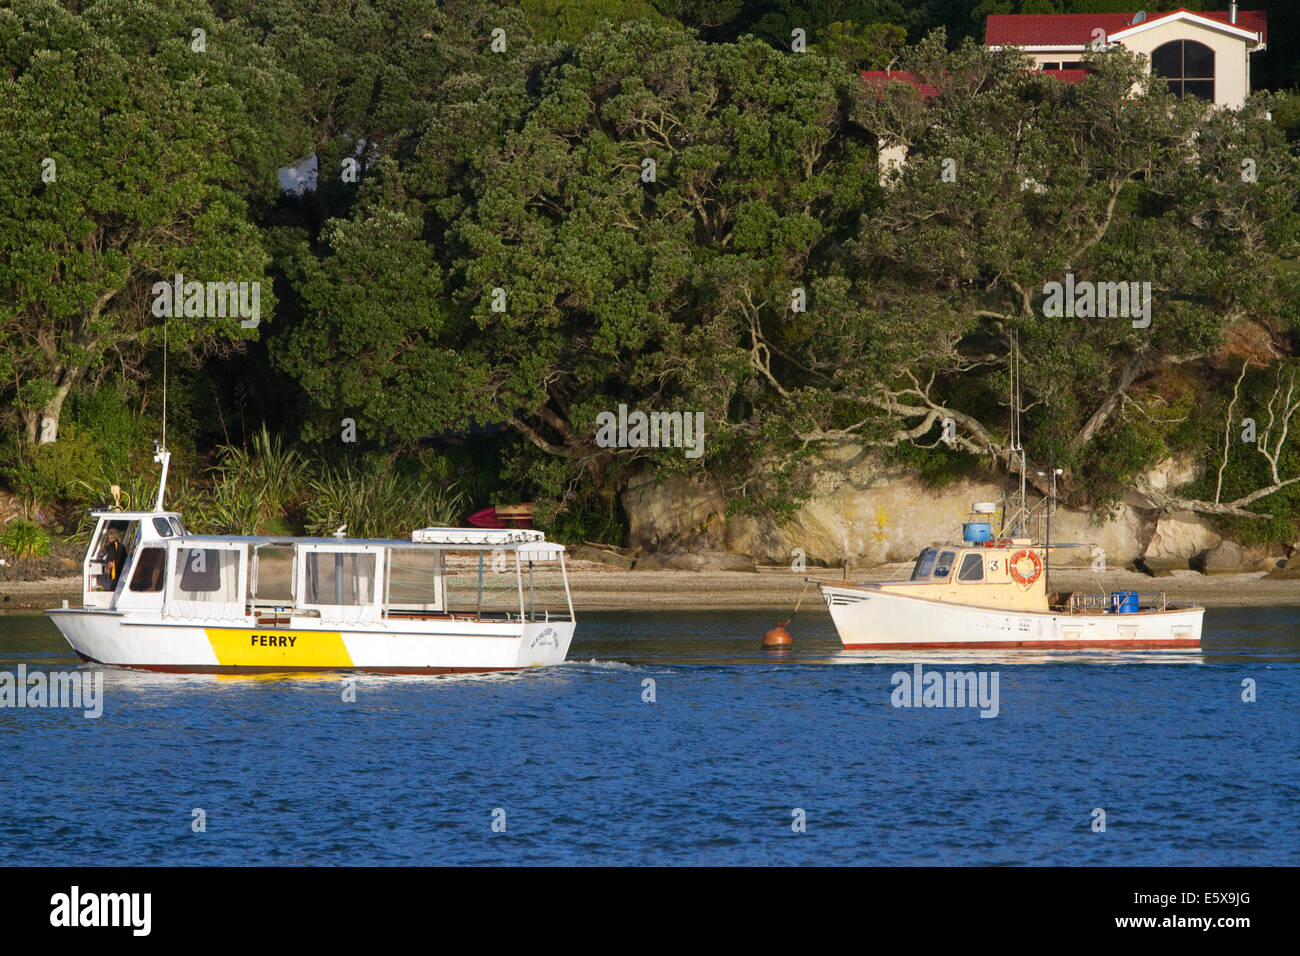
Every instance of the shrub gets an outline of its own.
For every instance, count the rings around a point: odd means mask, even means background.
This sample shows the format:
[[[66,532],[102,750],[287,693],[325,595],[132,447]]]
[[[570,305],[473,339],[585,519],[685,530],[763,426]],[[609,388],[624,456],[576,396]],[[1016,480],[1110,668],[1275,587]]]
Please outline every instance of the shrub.
[[[78,501],[87,484],[98,485],[102,483],[104,472],[103,455],[92,437],[71,424],[67,424],[61,431],[58,440],[26,449],[17,444],[7,447],[0,472],[14,491],[30,504],[38,502],[52,505]]]
[[[50,549],[50,540],[48,532],[37,523],[23,519],[17,518],[10,521],[0,533],[0,547],[21,559],[48,556]]]
[[[347,524],[346,534],[356,537],[405,537],[417,528],[457,524],[466,499],[455,482],[423,480],[423,474],[404,474],[388,461],[380,460],[364,470],[347,463],[337,467],[324,467],[317,478],[309,483],[313,497],[307,507],[306,522],[308,533],[316,535],[331,535],[341,525]]]

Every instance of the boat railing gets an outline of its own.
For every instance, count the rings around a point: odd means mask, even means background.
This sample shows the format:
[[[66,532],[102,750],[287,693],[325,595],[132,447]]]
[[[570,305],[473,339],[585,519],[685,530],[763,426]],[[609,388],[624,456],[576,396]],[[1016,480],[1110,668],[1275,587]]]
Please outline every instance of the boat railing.
[[[1137,609],[1163,611],[1169,609],[1170,605],[1165,592],[1098,592],[1094,593],[1074,593],[1069,596],[1067,607],[1069,613],[1078,614],[1115,613],[1118,607],[1123,606],[1125,597],[1136,595]]]

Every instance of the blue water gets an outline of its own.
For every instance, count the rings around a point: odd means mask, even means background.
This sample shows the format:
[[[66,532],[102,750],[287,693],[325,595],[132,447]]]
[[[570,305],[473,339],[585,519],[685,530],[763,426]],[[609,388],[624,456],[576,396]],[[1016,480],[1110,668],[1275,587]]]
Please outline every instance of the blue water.
[[[1209,610],[1202,652],[941,655],[848,653],[840,650],[828,617],[817,608],[795,621],[796,650],[787,658],[764,657],[757,638],[774,623],[772,612],[589,613],[581,616],[569,664],[519,675],[447,678],[356,678],[356,702],[342,701],[343,679],[178,677],[105,670],[105,714],[95,721],[70,710],[0,709],[0,841],[9,864],[938,864],[1199,865],[1300,864],[1300,761],[1300,609]],[[999,713],[990,720],[971,708],[894,708],[891,675],[919,661],[928,668],[999,672]],[[72,669],[79,663],[43,616],[0,616],[0,668]],[[1257,702],[1241,701],[1245,678],[1256,681]],[[1106,811],[1106,832],[1093,832],[1094,807]],[[206,832],[192,832],[195,807],[206,813]],[[794,832],[801,809],[806,832]]]

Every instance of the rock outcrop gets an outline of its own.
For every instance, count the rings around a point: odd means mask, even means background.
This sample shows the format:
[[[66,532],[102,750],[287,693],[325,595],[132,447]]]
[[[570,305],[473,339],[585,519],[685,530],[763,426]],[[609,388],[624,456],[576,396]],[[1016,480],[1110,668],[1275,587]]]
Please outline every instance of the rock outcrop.
[[[811,496],[787,523],[766,516],[726,515],[726,501],[720,488],[710,481],[680,476],[660,479],[648,474],[630,484],[622,500],[629,519],[629,546],[648,552],[722,552],[747,556],[762,564],[789,565],[801,559],[809,566],[842,566],[846,561],[859,568],[912,560],[921,549],[935,542],[958,539],[973,501],[1003,502],[1004,486],[1000,483],[961,480],[938,489],[926,486],[911,473],[854,458],[829,465],[819,476]],[[1109,566],[1121,566],[1142,555],[1155,522],[1145,509],[1121,503],[1109,517],[1061,508],[1052,519],[1051,540],[1088,546],[1054,551],[1052,560],[1059,566],[1088,566],[1103,558]]]
[[[806,502],[784,524],[772,516],[726,515],[727,502],[720,486],[705,478],[681,476],[661,478],[647,472],[631,483],[623,495],[632,551],[644,553],[636,567],[683,567],[721,569],[758,564],[839,567],[847,563],[857,568],[912,560],[922,548],[941,541],[958,540],[973,501],[990,501],[1002,505],[1007,487],[1002,482],[961,480],[939,488],[929,487],[905,469],[885,466],[851,447],[827,458]],[[1274,570],[1290,551],[1279,545],[1245,548],[1222,538],[1204,517],[1188,511],[1161,512],[1160,498],[1201,475],[1195,461],[1169,458],[1142,475],[1107,514],[1060,507],[1051,520],[1050,540],[1062,546],[1051,553],[1056,567],[1132,567],[1156,576],[1191,568],[1214,573]]]
[[[1206,520],[1191,512],[1180,511],[1162,515],[1158,518],[1155,531],[1141,555],[1145,558],[1183,561],[1186,568],[1192,559],[1205,552],[1218,547],[1222,539],[1212,529]]]

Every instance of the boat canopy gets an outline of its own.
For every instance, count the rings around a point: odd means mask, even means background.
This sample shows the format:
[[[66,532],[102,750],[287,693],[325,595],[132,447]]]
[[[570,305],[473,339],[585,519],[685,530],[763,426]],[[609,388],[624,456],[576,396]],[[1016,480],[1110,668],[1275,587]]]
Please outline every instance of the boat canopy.
[[[350,548],[359,547],[398,549],[413,548],[464,551],[497,551],[519,552],[527,559],[530,555],[533,560],[552,559],[567,550],[563,544],[546,541],[543,532],[531,530],[423,529],[413,533],[410,540],[399,539],[305,536],[258,536],[186,534],[177,538],[182,542],[201,544],[224,542],[251,545],[255,547],[309,545],[345,545]]]

